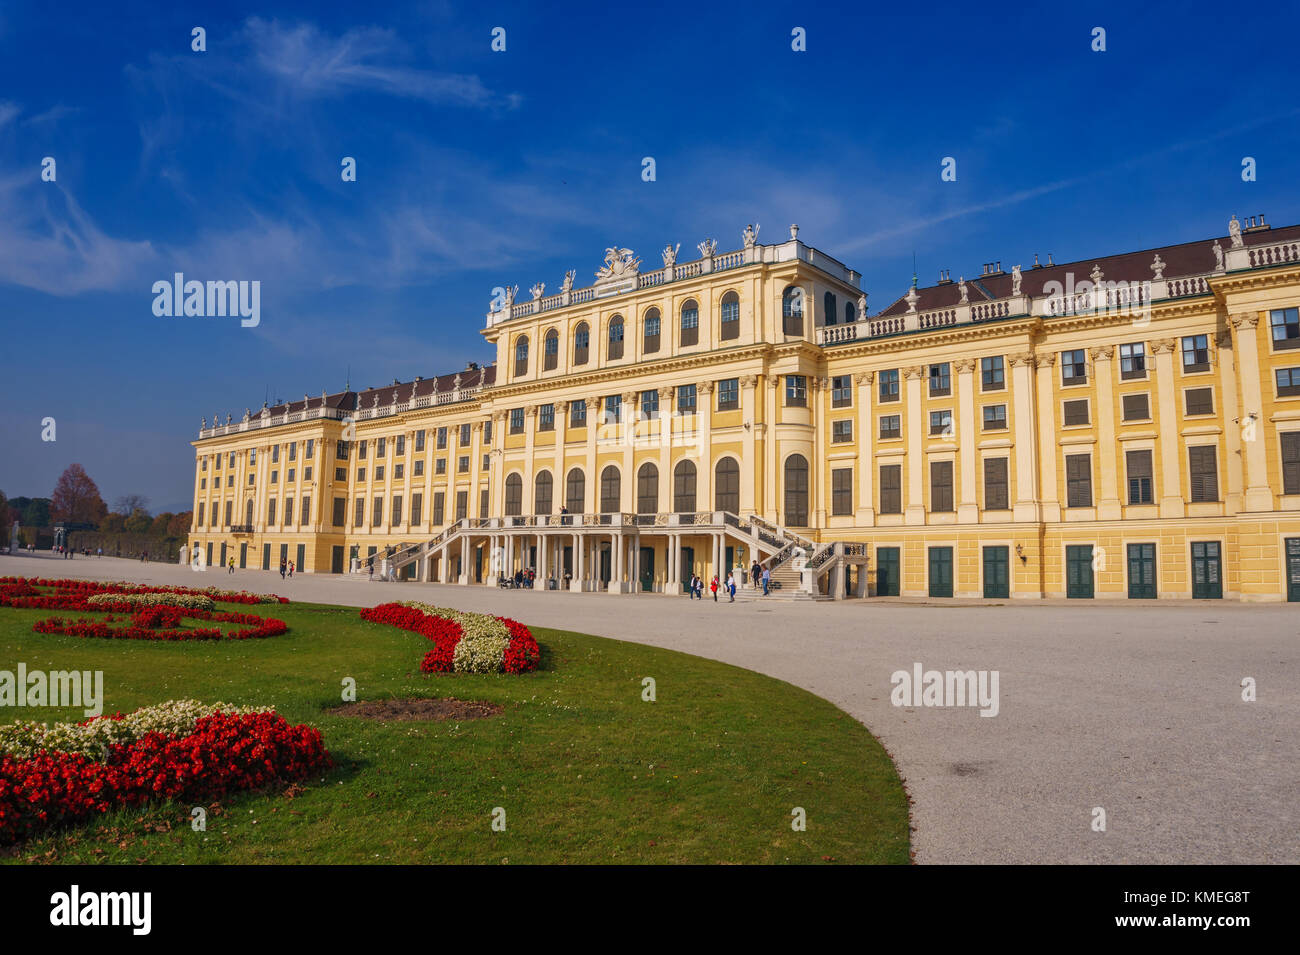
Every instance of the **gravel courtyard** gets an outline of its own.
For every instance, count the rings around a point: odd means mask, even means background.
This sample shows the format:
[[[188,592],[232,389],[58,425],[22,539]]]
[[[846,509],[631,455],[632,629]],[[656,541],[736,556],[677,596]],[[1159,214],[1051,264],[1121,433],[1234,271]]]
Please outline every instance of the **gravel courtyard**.
[[[199,575],[181,566],[114,559],[0,556],[0,575],[78,577],[271,591],[299,600],[360,606],[398,599],[419,599],[469,610],[491,610],[531,624],[575,630],[689,652],[746,667],[799,685],[837,704],[865,724],[891,752],[912,796],[915,858],[924,863],[1300,863],[1300,662],[1296,650],[1300,605],[1245,605],[1227,601],[1169,602],[1048,601],[1031,605],[857,601],[818,604],[697,602],[659,595],[617,596],[401,583],[309,575],[282,582],[276,572],[209,570]],[[891,674],[919,663],[926,670],[999,671],[999,712],[982,718],[977,707],[897,707],[891,704]],[[1243,702],[1241,683],[1246,676],[1256,680],[1258,701]],[[658,679],[658,695],[699,691]],[[1094,807],[1105,809],[1107,832],[1092,831]],[[816,826],[816,805],[806,807],[810,826]]]

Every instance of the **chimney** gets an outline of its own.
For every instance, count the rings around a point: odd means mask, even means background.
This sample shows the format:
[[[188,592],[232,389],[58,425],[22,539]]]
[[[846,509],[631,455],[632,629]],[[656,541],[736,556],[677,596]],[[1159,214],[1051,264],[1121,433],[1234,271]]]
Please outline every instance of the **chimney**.
[[[1051,254],[1049,251],[1048,256],[1048,261],[1047,265],[1050,267],[1055,265]]]
[[[1265,223],[1265,218],[1263,214],[1256,216],[1249,216],[1243,231],[1248,232],[1266,231],[1272,228]]]
[[[1039,257],[1038,253],[1035,253],[1034,262],[1032,269],[1036,269],[1043,268],[1039,261]]]

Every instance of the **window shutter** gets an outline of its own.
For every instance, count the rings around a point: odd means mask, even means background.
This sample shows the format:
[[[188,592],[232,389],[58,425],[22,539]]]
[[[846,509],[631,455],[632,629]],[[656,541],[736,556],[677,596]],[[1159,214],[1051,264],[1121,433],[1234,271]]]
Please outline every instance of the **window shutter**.
[[[1289,432],[1281,434],[1283,484],[1283,494],[1300,494],[1300,432]]]

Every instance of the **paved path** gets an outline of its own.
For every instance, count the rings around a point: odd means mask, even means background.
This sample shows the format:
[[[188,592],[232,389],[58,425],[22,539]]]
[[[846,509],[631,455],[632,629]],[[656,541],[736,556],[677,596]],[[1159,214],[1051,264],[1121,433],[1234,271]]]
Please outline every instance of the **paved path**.
[[[536,625],[568,629],[676,649],[739,665],[789,681],[836,703],[871,729],[893,755],[912,796],[917,861],[928,863],[1298,863],[1300,855],[1300,606],[1222,602],[1056,602],[1016,606],[863,601],[816,605],[694,602],[675,597],[594,595],[392,583],[309,575],[282,582],[274,572],[194,573],[186,568],[124,560],[0,557],[0,574],[91,577],[191,585],[212,584],[280,593],[295,599],[370,606],[388,599],[422,599],[471,610],[491,610]],[[918,662],[927,669],[1000,671],[1000,714],[981,718],[976,710],[891,706],[890,674]],[[1242,677],[1258,681],[1258,702],[1241,702]],[[1108,832],[1091,831],[1092,808],[1106,809]]]

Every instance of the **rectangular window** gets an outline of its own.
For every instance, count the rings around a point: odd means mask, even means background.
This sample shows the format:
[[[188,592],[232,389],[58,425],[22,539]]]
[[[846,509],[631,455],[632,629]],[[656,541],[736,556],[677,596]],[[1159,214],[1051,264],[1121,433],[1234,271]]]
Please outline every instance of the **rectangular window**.
[[[424,452],[426,443],[426,431],[422,429],[415,433],[415,445],[414,450],[418,453]]]
[[[358,482],[362,482],[366,481],[367,469],[363,467],[358,468],[357,477]]]
[[[413,475],[416,477],[420,477],[424,475],[424,466],[425,462],[422,460],[418,460],[414,462]]]
[[[1283,494],[1290,495],[1300,494],[1300,432],[1285,432],[1280,434],[1283,489]]]
[[[832,378],[832,408],[852,407],[852,378],[848,375],[843,376],[836,376]]]
[[[200,482],[200,490],[206,489],[207,485],[207,479],[203,478]]]
[[[483,441],[485,445],[490,445],[492,440],[492,424],[491,419],[483,423],[482,427]]]
[[[417,525],[421,522],[422,514],[422,493],[414,493],[412,496],[410,521],[412,525]]]
[[[853,440],[852,419],[842,419],[832,422],[832,443],[847,443]]]
[[[691,415],[696,413],[697,392],[695,384],[679,385],[676,389],[678,414]]]
[[[381,458],[386,456],[387,450],[387,438],[384,436],[377,439],[376,455]]]
[[[1207,335],[1184,336],[1181,341],[1183,368],[1185,373],[1198,372],[1209,370],[1210,365]]]
[[[435,460],[435,475],[444,475],[446,472],[446,458],[440,458]]]
[[[1065,426],[1076,426],[1089,424],[1089,403],[1087,399],[1066,400],[1063,404],[1063,422]]]
[[[268,525],[274,525],[276,522],[276,506],[277,502],[276,498],[270,498],[268,501],[268,512],[267,521]]]
[[[659,417],[659,395],[657,389],[649,389],[651,390],[642,391],[639,398],[639,407],[642,420],[657,420]]]
[[[383,498],[380,496],[374,496],[372,503],[372,526],[378,526],[382,524]]]
[[[930,398],[951,395],[951,372],[949,363],[945,362],[928,365],[929,387]]]
[[[278,463],[280,458],[280,447],[278,444],[271,447],[271,463]]]
[[[604,423],[607,425],[619,423],[621,418],[621,395],[616,394],[606,396],[604,400]]]
[[[332,526],[341,527],[345,525],[346,515],[346,498],[340,497],[335,497],[333,501]]]
[[[481,469],[484,471],[488,471],[490,468],[490,453],[484,453],[482,456],[482,460]]]
[[[586,403],[585,399],[580,398],[570,402],[570,419],[569,426],[572,428],[580,428],[586,426],[587,414]]]
[[[347,441],[340,438],[336,443],[336,460],[347,460],[349,456],[349,445]]]
[[[880,371],[878,379],[878,401],[883,402],[891,402],[900,400],[899,372],[897,369]]]
[[[314,439],[307,439],[304,457],[306,459],[310,459],[314,457]]]
[[[681,312],[681,346],[692,346],[698,344],[698,309],[693,302],[688,302]]]
[[[1153,504],[1153,466],[1151,450],[1126,451],[1126,473],[1128,485],[1128,503],[1133,505]]]
[[[902,465],[884,465],[879,468],[880,478],[880,514],[902,514],[901,476]]]
[[[206,472],[208,469],[208,459],[206,455],[200,459],[201,471]],[[272,460],[275,460],[274,456]]]
[[[895,439],[901,436],[901,415],[886,415],[879,418],[879,435],[880,439]]]
[[[394,495],[392,501],[392,516],[391,520],[394,525],[400,525],[402,522],[402,517],[403,499],[402,495]]]
[[[510,424],[509,426],[511,434],[522,434],[524,430],[524,408],[516,408],[510,410]]]
[[[249,450],[249,458],[248,465],[251,467],[256,465],[256,448]]]
[[[363,460],[367,458],[369,442],[362,440],[358,445],[358,459]]]
[[[1080,349],[1062,352],[1062,384],[1066,386],[1086,384],[1087,380],[1087,371],[1084,351]]]
[[[278,470],[272,470],[270,476],[270,483],[274,484],[278,483]]]
[[[204,516],[204,509],[205,505],[203,501],[198,504],[196,527],[202,527]]]
[[[355,498],[354,521],[354,527],[362,527],[364,523],[364,499],[360,497]]]
[[[1278,397],[1300,395],[1300,367],[1294,368],[1280,368],[1275,371],[1275,377]]]
[[[1007,421],[1007,406],[1002,404],[983,406],[983,431],[1006,430],[1008,426]]]
[[[1219,500],[1217,481],[1217,449],[1215,445],[1189,447],[1190,490],[1192,502],[1215,502]]]
[[[555,426],[554,409],[554,404],[549,403],[539,406],[538,427],[539,431],[546,432],[553,431]]]
[[[404,434],[396,436],[396,447],[395,452],[396,456],[405,456],[405,448],[406,438]]]
[[[287,474],[287,481],[291,483],[295,481],[296,468],[289,468]],[[233,484],[233,475],[230,475],[228,479],[228,484]]]
[[[304,468],[304,472],[303,479],[306,481],[311,481],[312,477],[313,468],[310,466]]]
[[[1092,478],[1090,454],[1065,455],[1067,490],[1067,507],[1092,507]]]
[[[1145,343],[1130,343],[1120,345],[1120,358],[1121,380],[1145,378],[1147,373],[1145,363]]]
[[[938,512],[950,512],[954,510],[953,501],[953,461],[933,461],[930,465],[931,503],[931,511]]]
[[[347,472],[346,468],[335,468],[335,481],[342,482],[346,482],[347,478]]]
[[[1270,310],[1270,326],[1274,349],[1288,349],[1300,347],[1300,309],[1294,308]]]
[[[248,486],[253,486],[255,482],[255,476],[252,472],[248,476]]]
[[[929,435],[934,436],[952,437],[953,433],[951,410],[931,411],[929,417],[930,422]]]
[[[1008,481],[1009,463],[1007,458],[985,458],[984,463],[984,506],[986,510],[1009,510],[1009,492]]]
[[[1206,387],[1186,390],[1184,394],[1185,398],[1185,412],[1186,416],[1209,415],[1214,414],[1213,399],[1213,388]]]
[[[981,382],[983,391],[1005,390],[1005,375],[1004,360],[1002,356],[981,358]]]
[[[739,406],[739,380],[735,378],[721,380],[718,384],[718,411],[738,410]]]
[[[470,459],[469,455],[462,455],[458,457],[458,473],[464,474],[469,472]]]
[[[310,522],[310,496],[303,496],[301,499],[301,514],[300,525],[308,525]]]
[[[385,466],[376,466],[374,470],[374,477],[376,481],[380,481],[384,480],[385,470]]]
[[[806,407],[806,377],[801,375],[787,375],[786,380],[786,406]]]
[[[1146,420],[1150,419],[1149,402],[1149,395],[1145,393],[1129,394],[1122,396],[1122,417],[1123,421]]]
[[[436,449],[443,450],[447,447],[447,427],[441,427],[437,429],[436,438]]]
[[[470,445],[472,438],[472,429],[470,423],[465,423],[460,426],[459,446],[466,447]]]
[[[459,490],[456,496],[456,521],[464,520],[468,515],[468,491]]]
[[[832,469],[832,516],[847,516],[853,514],[853,468]]]
[[[434,499],[432,522],[434,526],[441,526],[444,524],[445,510],[445,492],[435,492]]]
[[[486,519],[489,515],[489,493],[488,489],[484,488],[480,490],[479,507],[479,517]]]

